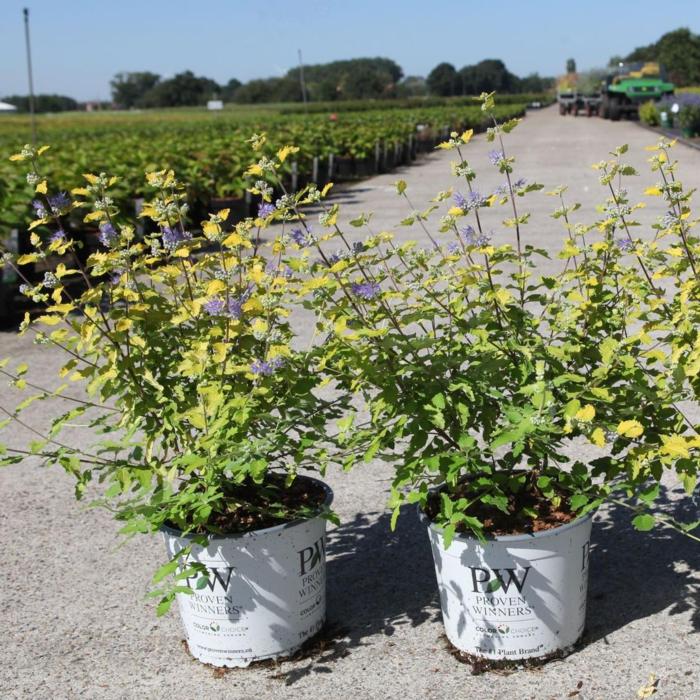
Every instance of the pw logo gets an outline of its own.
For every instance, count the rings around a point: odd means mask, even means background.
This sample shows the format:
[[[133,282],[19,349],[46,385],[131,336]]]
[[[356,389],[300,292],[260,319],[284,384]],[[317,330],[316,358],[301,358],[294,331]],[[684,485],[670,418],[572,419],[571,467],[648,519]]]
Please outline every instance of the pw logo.
[[[322,537],[311,546],[298,551],[300,559],[300,570],[299,575],[302,576],[306,574],[315,568],[323,558],[325,554],[325,537]]]
[[[221,569],[217,568],[207,568],[208,575],[206,577],[196,574],[186,579],[186,584],[191,590],[192,586],[191,582],[194,581],[194,586],[198,591],[207,588],[213,592],[217,582],[225,592],[228,588],[235,567],[226,567]]]
[[[515,587],[519,593],[521,593],[531,567],[528,566],[523,569],[522,578],[519,579],[515,569],[508,568],[491,570],[478,567],[468,567],[471,571],[473,590],[474,593],[483,592],[494,592],[500,589],[507,593],[511,585]]]

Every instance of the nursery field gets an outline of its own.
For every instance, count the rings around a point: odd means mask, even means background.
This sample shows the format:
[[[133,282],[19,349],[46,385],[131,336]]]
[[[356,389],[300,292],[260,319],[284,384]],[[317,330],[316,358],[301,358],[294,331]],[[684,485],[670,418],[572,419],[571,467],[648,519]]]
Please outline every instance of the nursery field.
[[[189,187],[188,197],[193,221],[201,220],[214,199],[226,198],[226,206],[241,214],[250,209],[244,199],[246,183],[244,173],[254,156],[248,139],[256,132],[269,134],[264,154],[271,156],[283,145],[292,144],[300,149],[285,165],[288,184],[350,180],[389,170],[413,160],[421,153],[429,151],[452,130],[485,129],[485,118],[479,106],[458,101],[435,106],[354,111],[353,105],[345,105],[346,111],[301,113],[296,105],[238,107],[220,112],[189,109],[137,112],[68,113],[38,117],[38,142],[52,146],[43,163],[53,185],[66,191],[81,184],[84,172],[106,172],[120,178],[113,195],[119,205],[133,206],[133,200],[144,195],[145,171],[171,167]],[[19,226],[25,219],[32,191],[18,174],[17,168],[3,158],[0,162],[0,232]],[[0,153],[11,154],[32,138],[27,116],[4,116],[0,121]],[[528,97],[507,101],[496,109],[499,120],[524,115]]]
[[[200,664],[187,654],[177,613],[156,619],[153,601],[144,598],[155,561],[166,561],[162,540],[140,536],[123,544],[110,512],[75,505],[72,481],[59,468],[43,470],[30,463],[0,469],[0,539],[9,544],[3,564],[0,628],[9,631],[0,654],[0,693],[3,697],[188,698],[212,695],[239,698],[427,698],[627,700],[641,696],[670,700],[700,697],[700,673],[696,664],[700,647],[700,549],[697,542],[659,526],[642,533],[632,528],[628,511],[611,503],[595,514],[591,547],[586,631],[575,653],[534,670],[500,671],[475,676],[447,650],[428,536],[414,506],[405,506],[396,530],[391,530],[387,498],[395,466],[375,458],[346,473],[327,474],[340,524],[330,527],[328,538],[328,626],[320,642],[298,659],[225,671]],[[631,201],[645,200],[646,206],[635,213],[645,237],[653,220],[665,213],[663,199],[643,194],[658,177],[649,171],[647,147],[656,136],[632,123],[591,119],[563,120],[551,108],[530,114],[508,139],[508,154],[517,158],[517,177],[545,185],[524,199],[523,209],[532,214],[523,234],[524,243],[555,253],[567,235],[560,219],[550,216],[559,203],[545,193],[566,184],[568,201],[582,204],[572,215],[572,224],[598,220],[596,208],[609,195],[591,166],[622,144],[630,145],[626,159],[641,175],[626,181]],[[187,168],[188,158],[202,148],[202,158],[188,166],[208,188],[246,167],[245,137],[263,123],[258,112],[247,121],[230,121],[227,115],[194,115],[183,111],[159,121],[148,115],[99,115],[88,131],[77,128],[88,116],[57,118],[55,127],[41,122],[42,139],[56,144],[51,167],[69,188],[84,170],[100,169],[88,157],[103,158],[105,164],[125,162],[137,172],[165,153]],[[301,144],[299,163],[308,171],[314,154],[371,159],[375,143],[416,137],[419,123],[439,132],[447,123],[480,127],[480,115],[466,109],[437,107],[418,112],[351,113],[331,123],[327,117],[279,116],[265,118],[287,132],[274,138]],[[338,222],[344,228],[362,213],[375,212],[371,226],[428,247],[428,234],[418,223],[400,226],[414,206],[422,206],[456,182],[449,171],[455,151],[436,151],[415,169],[406,166],[339,188],[330,201],[340,207]],[[60,355],[12,331],[0,334],[2,354],[24,359],[33,369],[26,379],[44,385],[53,382],[62,363]],[[469,145],[469,161],[479,173],[474,185],[485,194],[503,186],[504,175],[489,163],[494,145],[478,134]],[[657,508],[684,521],[697,518],[697,499],[686,498],[673,473],[663,476]],[[700,151],[678,145],[673,152],[680,162],[678,175],[688,190],[700,187]],[[513,230],[502,226],[503,211],[483,208],[483,222],[495,245],[514,240]],[[45,424],[55,417],[48,402],[37,401],[22,415],[28,423]],[[570,457],[589,463],[598,453],[591,443],[579,439],[567,447]],[[21,132],[9,121],[0,126],[0,141],[4,149]],[[300,310],[296,319],[305,342],[310,342],[314,329]],[[221,151],[231,157],[220,171],[212,172],[211,154]],[[30,438],[19,428],[7,438],[15,448]],[[405,180],[411,203],[396,195],[396,180]],[[70,437],[89,443],[85,428],[76,424]],[[502,108],[520,114],[522,105]],[[236,188],[215,193],[240,195]],[[564,263],[553,256],[552,267]]]

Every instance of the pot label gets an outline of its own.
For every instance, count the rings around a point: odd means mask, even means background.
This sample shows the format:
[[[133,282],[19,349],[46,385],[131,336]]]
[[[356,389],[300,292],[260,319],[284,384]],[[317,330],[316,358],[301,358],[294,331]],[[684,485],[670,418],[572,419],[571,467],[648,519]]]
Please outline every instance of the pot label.
[[[465,538],[455,538],[449,550],[444,549],[441,530],[430,527],[430,534],[441,597],[442,612],[447,636],[456,647],[466,652],[494,659],[503,658],[520,659],[543,656],[570,646],[582,635],[585,621],[591,519],[585,519],[572,527],[556,529],[540,536],[513,540],[495,540],[484,543]]]
[[[325,620],[325,519],[317,518],[290,526],[237,537],[212,539],[208,547],[193,546],[192,559],[206,565],[207,577],[203,583],[197,575],[185,581],[192,594],[178,594],[178,603],[190,650],[198,660],[216,665],[244,666],[257,659],[271,658],[293,652],[307,639],[320,630]],[[186,540],[164,533],[169,556],[188,544]]]

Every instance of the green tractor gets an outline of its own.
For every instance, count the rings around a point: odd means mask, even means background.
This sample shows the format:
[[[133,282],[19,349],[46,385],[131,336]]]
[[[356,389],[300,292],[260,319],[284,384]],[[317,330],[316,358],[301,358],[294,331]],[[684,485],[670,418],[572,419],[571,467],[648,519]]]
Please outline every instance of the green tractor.
[[[619,120],[624,115],[634,116],[638,114],[640,104],[649,101],[657,101],[666,95],[673,94],[674,85],[667,81],[665,71],[658,63],[650,62],[622,64],[605,78],[601,87],[602,97],[599,113],[604,119]]]

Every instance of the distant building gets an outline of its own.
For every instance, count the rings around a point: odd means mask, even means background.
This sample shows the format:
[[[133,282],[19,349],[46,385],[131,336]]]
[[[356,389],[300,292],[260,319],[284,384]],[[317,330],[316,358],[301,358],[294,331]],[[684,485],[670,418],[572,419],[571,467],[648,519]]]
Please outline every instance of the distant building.
[[[14,105],[4,102],[0,101],[0,112],[13,112],[17,111],[17,107]]]

